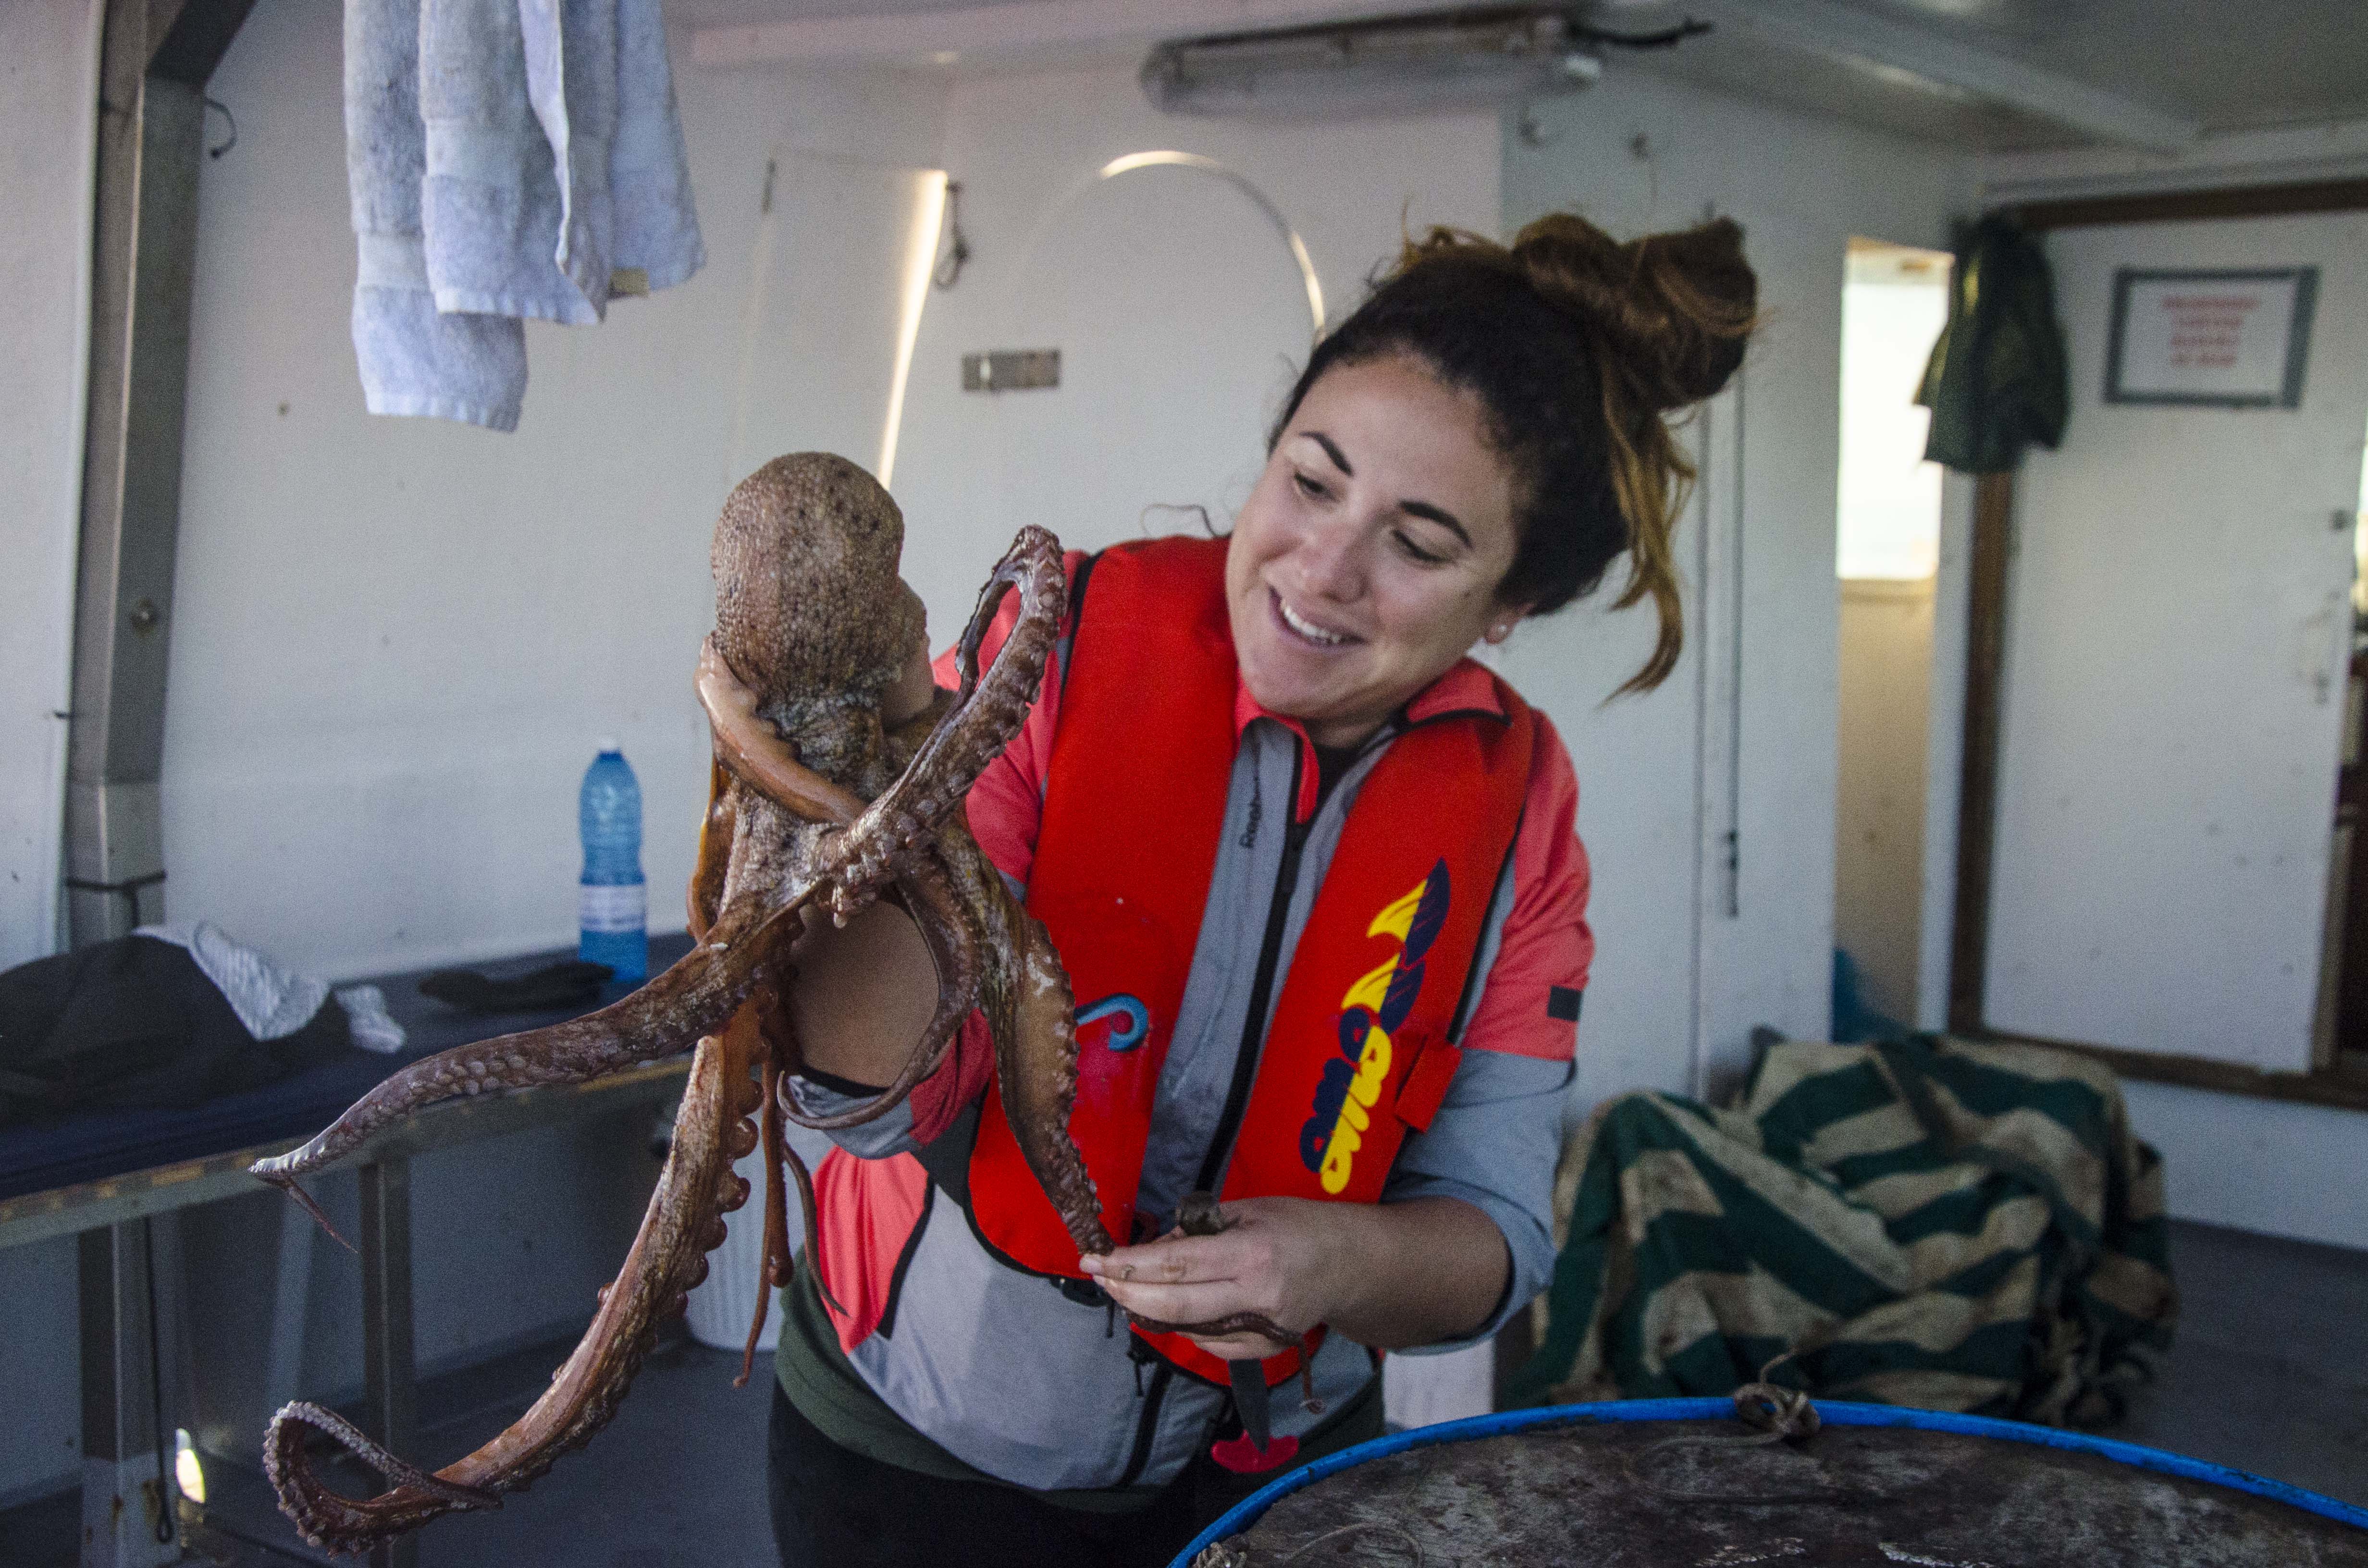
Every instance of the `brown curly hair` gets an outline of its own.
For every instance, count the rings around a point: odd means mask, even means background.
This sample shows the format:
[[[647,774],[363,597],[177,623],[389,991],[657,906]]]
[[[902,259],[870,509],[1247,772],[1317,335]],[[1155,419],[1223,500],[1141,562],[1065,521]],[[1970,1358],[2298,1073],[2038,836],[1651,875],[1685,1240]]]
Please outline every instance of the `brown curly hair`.
[[[1682,645],[1682,608],[1670,537],[1695,472],[1671,434],[1667,416],[1715,394],[1737,369],[1758,318],[1756,278],[1743,256],[1741,229],[1729,219],[1621,243],[1576,214],[1553,213],[1524,226],[1509,246],[1464,232],[1437,227],[1412,240],[1356,312],[1318,343],[1269,437],[1271,448],[1311,387],[1328,369],[1403,354],[1419,358],[1443,382],[1478,397],[1494,443],[1516,472],[1518,548],[1497,598],[1546,614],[1595,589],[1612,561],[1625,551],[1631,570],[1615,608],[1652,599],[1659,624],[1654,653],[1620,692],[1650,690],[1673,670]]]

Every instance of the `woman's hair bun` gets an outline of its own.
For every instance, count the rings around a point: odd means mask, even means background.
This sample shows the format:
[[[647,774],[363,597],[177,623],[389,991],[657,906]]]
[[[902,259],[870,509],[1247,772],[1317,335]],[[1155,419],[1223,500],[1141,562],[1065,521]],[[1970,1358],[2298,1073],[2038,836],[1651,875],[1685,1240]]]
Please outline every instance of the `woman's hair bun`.
[[[1648,234],[1622,244],[1575,213],[1553,213],[1531,222],[1515,237],[1510,256],[1539,295],[1576,318],[1604,347],[1606,364],[1625,381],[1637,402],[1663,413],[1702,401],[1719,392],[1739,366],[1758,317],[1756,276],[1743,256],[1741,229],[1732,219],[1718,219],[1687,230]]]

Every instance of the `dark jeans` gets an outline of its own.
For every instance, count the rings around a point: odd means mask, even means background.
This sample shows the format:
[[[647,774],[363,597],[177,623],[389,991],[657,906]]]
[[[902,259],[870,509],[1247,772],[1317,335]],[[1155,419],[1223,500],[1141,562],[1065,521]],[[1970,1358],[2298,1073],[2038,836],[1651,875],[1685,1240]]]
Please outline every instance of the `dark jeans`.
[[[951,1480],[927,1475],[854,1453],[836,1444],[798,1411],[775,1385],[768,1457],[772,1525],[782,1568],[1163,1568],[1200,1530],[1272,1477],[1234,1475],[1202,1451],[1146,1507],[1123,1514],[1091,1513],[1053,1504],[1028,1492],[991,1483]]]

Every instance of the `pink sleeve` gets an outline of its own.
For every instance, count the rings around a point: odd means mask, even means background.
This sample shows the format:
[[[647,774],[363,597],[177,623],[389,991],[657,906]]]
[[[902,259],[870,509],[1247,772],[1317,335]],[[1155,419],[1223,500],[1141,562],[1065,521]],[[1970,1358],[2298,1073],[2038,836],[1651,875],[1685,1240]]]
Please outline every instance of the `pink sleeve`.
[[[963,808],[971,832],[988,859],[1010,881],[1025,885],[1031,867],[1059,704],[1060,685],[1057,653],[1048,663],[1037,699],[1018,735],[985,767],[966,797]],[[993,1074],[993,1043],[982,1016],[974,1011],[965,1021],[946,1062],[914,1089],[910,1101],[915,1140],[926,1143],[939,1136],[963,1107],[981,1097]],[[1008,595],[980,646],[981,669],[988,665],[1016,622],[1019,602]],[[955,649],[951,647],[933,663],[933,676],[941,687],[959,686]],[[1084,554],[1074,551],[1064,558],[1064,566],[1073,574]]]
[[[1571,1060],[1575,1052],[1577,1019],[1595,947],[1585,912],[1590,881],[1588,858],[1576,832],[1577,782],[1570,758],[1550,722],[1540,712],[1531,780],[1513,858],[1514,894],[1491,968],[1460,1043],[1464,1046],[1557,1062]]]

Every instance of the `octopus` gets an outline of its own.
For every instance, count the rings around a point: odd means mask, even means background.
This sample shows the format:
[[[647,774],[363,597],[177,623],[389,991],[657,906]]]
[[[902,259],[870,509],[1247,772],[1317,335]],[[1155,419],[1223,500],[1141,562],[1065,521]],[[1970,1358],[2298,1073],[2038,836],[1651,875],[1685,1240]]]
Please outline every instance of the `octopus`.
[[[717,622],[700,653],[697,687],[713,734],[710,800],[689,893],[691,952],[629,996],[581,1018],[456,1048],[406,1065],[302,1146],[252,1168],[330,1225],[300,1180],[347,1157],[380,1131],[427,1106],[460,1096],[590,1081],[637,1064],[692,1051],[672,1146],[635,1238],[579,1344],[526,1414],[477,1450],[430,1472],[391,1452],[329,1409],[299,1400],[278,1411],[266,1436],[263,1461],[284,1512],[316,1548],[359,1554],[448,1513],[495,1508],[598,1432],[621,1402],[666,1316],[679,1315],[751,1188],[734,1163],[763,1150],[765,1278],[777,1288],[791,1278],[785,1172],[794,1180],[810,1239],[817,1236],[810,1176],[784,1137],[785,1123],[839,1130],[884,1115],[940,1065],[974,1009],[992,1036],[996,1084],[1023,1157],[1082,1255],[1112,1251],[1093,1182],[1067,1130],[1078,1076],[1073,994],[1052,940],[979,849],[959,808],[971,784],[1017,732],[1033,701],[1066,599],[1060,543],[1045,529],[1024,528],[988,579],[955,653],[960,683],[903,714],[898,685],[926,645],[923,606],[897,574],[905,529],[899,508],[866,472],[841,458],[807,452],[773,460],[737,486],[723,506],[712,543]],[[876,900],[900,906],[921,934],[938,982],[933,1013],[895,1079],[871,1099],[832,1114],[809,1113],[792,1086],[804,1057],[788,1003],[797,938],[824,919],[840,925]],[[314,1472],[308,1434],[324,1435],[392,1484],[366,1500],[334,1492]],[[1300,1336],[1254,1313],[1201,1325],[1143,1324],[1211,1335],[1253,1329],[1287,1343]],[[1018,595],[1017,618],[984,674],[978,665],[984,638],[1008,593]],[[739,1381],[746,1382],[771,1295],[761,1290]]]

